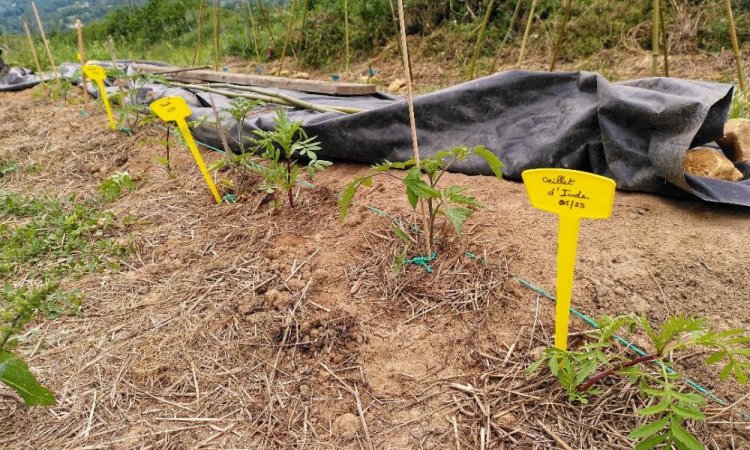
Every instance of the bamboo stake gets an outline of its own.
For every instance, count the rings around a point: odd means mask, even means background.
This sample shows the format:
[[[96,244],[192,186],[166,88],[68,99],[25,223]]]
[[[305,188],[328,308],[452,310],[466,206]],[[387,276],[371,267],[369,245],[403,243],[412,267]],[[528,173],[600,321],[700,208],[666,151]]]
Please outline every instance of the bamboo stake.
[[[213,5],[213,16],[214,56],[214,66],[216,71],[220,70],[220,14],[220,7],[219,0],[214,0]]]
[[[519,15],[521,5],[524,0],[517,0],[512,17],[505,35],[500,45],[499,45],[494,58],[491,70],[492,74],[496,71],[497,66],[502,50],[506,44],[509,39],[516,22]]]
[[[46,94],[49,95],[49,91],[45,82],[42,78],[42,70],[40,62],[33,41],[27,22],[23,20],[23,26],[27,37],[31,52],[37,71],[37,76],[40,80],[40,84],[41,84]]]
[[[60,78],[57,74],[57,69],[53,58],[42,22],[36,6],[33,0],[31,3],[33,11],[47,55],[51,65],[50,69],[55,76],[58,87],[61,87],[61,82]]]
[[[538,1],[539,0],[532,0],[531,8],[530,9],[526,27],[522,41],[518,60],[517,67],[521,66],[525,58],[526,49],[531,28],[533,23],[534,15]]]
[[[745,84],[744,73],[736,29],[731,6],[731,0],[724,0],[725,10],[729,26],[730,37],[732,42],[733,51],[737,68],[737,72],[740,90],[744,92],[745,88]]]
[[[254,18],[254,14],[252,10],[252,7],[249,0],[246,3],[249,15],[249,19],[250,23],[254,48],[255,46],[256,60],[256,64],[260,64],[261,62],[259,43],[256,26]]]
[[[470,65],[470,79],[474,79],[476,74],[476,63],[482,39],[483,39],[485,30],[489,20],[494,4],[495,0],[490,0],[488,4],[486,12],[484,16],[483,21],[480,27],[473,53]]]
[[[198,24],[198,30],[196,40],[196,46],[193,57],[192,61],[192,65],[196,64],[200,57],[201,46],[204,28],[204,24],[206,8],[206,0],[201,0],[200,4]]]
[[[296,0],[292,0],[289,13],[290,15],[287,25],[287,29],[285,34],[284,45],[283,43],[282,51],[279,62],[279,66],[277,74],[281,73],[283,67],[284,59],[291,37],[296,8]]]
[[[348,0],[344,0],[344,13],[345,49],[345,68],[344,72],[348,78],[349,76],[350,53],[349,40],[349,31],[348,8]]]
[[[398,14],[402,47],[402,55],[407,87],[407,99],[414,159],[416,168],[419,169],[421,165],[416,128],[416,124],[413,99],[412,78],[412,74],[410,68],[406,36],[403,0],[398,0]],[[431,231],[430,223],[425,210],[424,200],[420,198],[420,207],[424,230],[425,248],[428,256],[432,256],[431,235]]]
[[[651,68],[652,76],[658,76],[659,41],[660,4],[660,0],[652,0],[652,66]]]
[[[264,23],[271,38],[274,49],[277,45],[276,41],[275,36],[270,25],[270,20],[266,10],[263,4],[263,0],[257,0],[257,2],[261,12],[261,17],[264,21]]]
[[[552,59],[551,59],[549,71],[553,72],[555,69],[556,62],[559,55],[559,51],[561,47],[565,35],[566,27],[570,17],[572,6],[572,0],[566,0],[563,19],[560,28],[556,42],[553,51]]]
[[[662,0],[660,0],[660,12],[659,10],[661,36],[663,48],[664,66],[664,72],[666,77],[669,77],[669,60],[668,38],[665,24],[665,20],[664,15],[666,8],[666,3]]]
[[[338,107],[316,104],[305,101],[273,91],[263,89],[249,86],[242,86],[223,83],[212,83],[211,85],[197,84],[189,84],[171,81],[169,86],[181,87],[187,89],[193,89],[222,95],[233,98],[240,97],[265,101],[265,102],[311,110],[319,112],[336,112],[350,114],[366,111],[362,109],[343,107]],[[216,89],[217,87],[253,93],[251,94],[241,94],[234,92]]]
[[[302,37],[298,51],[301,52],[305,46],[307,38],[306,27],[307,16],[308,12],[309,0],[305,0],[303,8],[303,15],[301,29]],[[295,55],[296,63],[295,71],[299,71],[300,67],[300,58]]]
[[[393,0],[389,0],[389,3],[393,22],[396,29],[396,32],[400,34],[400,28],[398,19],[393,2]],[[396,40],[399,53],[399,56],[402,56],[403,54],[402,46],[400,36]]]
[[[107,42],[108,50],[110,54],[111,62],[113,70],[118,70],[115,50],[114,39],[110,34],[107,38]],[[117,82],[118,91],[120,95],[121,106],[124,105],[126,95],[123,87]]]
[[[86,61],[84,53],[83,31],[82,33],[83,26],[79,18],[76,22],[75,26],[77,30],[80,64],[84,65]],[[83,97],[84,107],[88,107],[88,87],[86,75],[82,71]]]

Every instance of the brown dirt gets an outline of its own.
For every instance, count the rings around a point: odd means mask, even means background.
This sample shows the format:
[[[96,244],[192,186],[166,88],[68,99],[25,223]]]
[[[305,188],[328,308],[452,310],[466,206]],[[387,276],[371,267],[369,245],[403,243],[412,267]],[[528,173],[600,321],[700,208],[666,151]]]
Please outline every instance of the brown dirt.
[[[24,92],[3,95],[0,110],[0,157],[43,167],[40,173],[16,173],[2,180],[3,189],[58,195],[91,196],[102,177],[123,169],[140,179],[138,189],[110,205],[118,216],[134,215],[136,222],[120,229],[122,239],[131,239],[136,249],[120,271],[87,275],[73,285],[85,293],[84,315],[39,322],[39,346],[22,349],[37,376],[57,393],[57,406],[29,410],[0,395],[0,448],[455,448],[456,435],[465,448],[477,448],[479,425],[476,408],[493,395],[492,408],[509,408],[501,390],[490,381],[510,362],[517,374],[532,349],[550,342],[552,304],[513,279],[520,276],[550,291],[554,291],[556,221],[551,215],[530,208],[522,184],[449,173],[445,182],[466,185],[487,207],[470,220],[463,238],[447,246],[434,265],[436,276],[410,265],[399,278],[389,274],[398,246],[387,232],[387,220],[365,209],[369,204],[409,218],[411,213],[396,180],[388,180],[358,196],[356,205],[343,225],[338,223],[336,197],[348,179],[366,168],[342,163],[315,178],[316,191],[301,190],[298,208],[275,211],[257,195],[235,205],[214,205],[187,151],[175,150],[174,179],[153,160],[163,153],[163,131],[147,127],[132,137],[108,131],[101,111],[83,120],[80,106],[53,106]],[[706,317],[717,327],[749,327],[746,287],[750,281],[747,210],[618,191],[612,219],[582,224],[574,305],[593,317],[638,311],[658,321],[674,313],[691,313]],[[503,430],[490,433],[491,448],[558,448],[551,435],[517,411],[497,418]],[[743,426],[724,423],[697,430],[718,448],[744,447]],[[701,371],[688,372],[733,401],[742,395],[738,388],[718,386]],[[569,408],[558,391],[558,397],[538,400],[552,410]],[[485,379],[484,391],[457,391],[450,383],[477,384]],[[565,429],[572,423],[562,414],[547,426]],[[485,257],[486,264],[464,257],[466,249]],[[613,435],[627,434],[628,428],[614,420]],[[91,174],[93,166],[105,166],[104,174]],[[587,328],[574,319],[573,333]],[[611,448],[626,448],[623,438]]]

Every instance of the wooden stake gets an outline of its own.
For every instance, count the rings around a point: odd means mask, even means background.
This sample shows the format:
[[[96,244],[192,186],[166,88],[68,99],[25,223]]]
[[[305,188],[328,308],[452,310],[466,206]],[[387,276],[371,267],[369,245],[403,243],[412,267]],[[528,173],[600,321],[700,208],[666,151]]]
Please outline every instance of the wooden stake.
[[[551,61],[549,71],[552,72],[554,71],[556,63],[562,43],[564,39],[567,24],[569,20],[571,12],[572,6],[572,0],[566,0],[564,14],[556,42],[554,47]]]
[[[56,66],[53,58],[42,22],[36,6],[33,0],[31,3],[33,11],[47,55],[51,66],[50,69],[53,73],[56,72]],[[56,77],[58,85],[60,82],[59,77]]]
[[[302,38],[300,42],[300,47],[298,48],[298,52],[302,51],[306,43],[307,38],[306,27],[307,16],[309,3],[309,0],[304,0],[302,24],[301,25]],[[300,67],[300,58],[295,55],[296,63],[296,71],[299,71]]]
[[[731,0],[725,0],[724,2],[726,15],[728,20],[730,36],[732,43],[733,51],[735,59],[740,90],[744,92],[745,90],[745,84],[744,73],[736,29],[731,6]]]
[[[77,30],[80,63],[83,67],[86,61],[84,52],[83,31],[83,27],[82,23],[79,18],[76,22],[75,26]],[[88,90],[87,79],[85,75],[82,70],[83,96],[84,107],[88,107]]]
[[[214,70],[219,71],[220,69],[220,13],[220,7],[219,0],[214,0],[213,5],[213,21],[214,51]]]
[[[524,0],[517,0],[512,17],[505,35],[501,43],[496,51],[495,57],[492,64],[491,73],[496,72],[497,64],[501,55],[501,53],[506,44],[509,39],[516,22],[519,15],[521,5]]]
[[[264,24],[270,36],[274,49],[277,45],[277,43],[272,29],[270,25],[270,20],[266,10],[263,3],[263,0],[257,0],[257,2],[261,12],[261,17],[264,21]]]
[[[486,27],[488,23],[494,4],[495,0],[490,0],[488,4],[486,12],[484,16],[483,21],[480,27],[473,53],[470,65],[470,79],[474,79],[476,74],[476,63],[478,56],[479,51]]]
[[[279,75],[282,70],[284,61],[284,59],[291,37],[296,8],[296,0],[292,0],[289,13],[290,14],[285,35],[285,37],[281,55],[279,61],[279,67],[277,72]]]
[[[660,12],[659,10],[661,36],[663,48],[664,66],[664,72],[666,77],[669,77],[669,58],[668,39],[664,15],[666,8],[666,3],[660,0]]]
[[[256,58],[256,65],[261,63],[260,51],[259,46],[259,40],[256,27],[254,16],[250,2],[249,0],[246,3],[248,11],[253,41],[253,44],[255,48]]]
[[[45,82],[41,79],[42,70],[38,56],[33,41],[27,22],[23,21],[23,25],[28,41],[32,55],[37,71],[37,76],[40,80],[40,84],[41,84],[45,92],[49,96],[49,92]]]
[[[517,67],[521,66],[525,58],[526,49],[531,28],[533,23],[536,7],[538,3],[538,0],[532,0],[531,8],[530,9],[526,27],[522,41],[518,60]]]
[[[114,41],[114,39],[110,34],[107,38],[107,44],[110,55],[112,67],[113,70],[118,70],[117,63]],[[116,83],[120,97],[120,105],[123,106],[125,101],[125,97],[126,97],[124,89],[119,83]]]
[[[652,66],[651,68],[652,76],[658,76],[659,41],[660,6],[660,0],[652,0]]]
[[[398,0],[398,14],[402,47],[403,63],[406,77],[407,91],[407,99],[414,159],[415,163],[415,167],[419,169],[421,165],[416,128],[416,124],[413,99],[412,78],[412,74],[410,68],[404,18],[403,0]],[[421,213],[424,229],[425,249],[428,257],[432,255],[431,240],[431,227],[425,209],[424,200],[420,198],[420,205]]]
[[[348,8],[348,0],[344,0],[344,13],[345,49],[345,68],[344,73],[349,76],[350,53],[349,40],[349,31]]]
[[[196,42],[196,46],[192,61],[192,65],[195,65],[200,57],[200,53],[202,41],[204,26],[205,15],[206,7],[206,0],[201,0],[199,12],[199,17],[198,28]]]

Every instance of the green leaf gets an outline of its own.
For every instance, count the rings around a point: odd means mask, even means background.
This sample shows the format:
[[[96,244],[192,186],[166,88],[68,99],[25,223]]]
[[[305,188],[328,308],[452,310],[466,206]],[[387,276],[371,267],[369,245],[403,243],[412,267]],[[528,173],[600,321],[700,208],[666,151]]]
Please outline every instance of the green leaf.
[[[391,222],[391,229],[396,236],[400,238],[407,246],[411,245],[413,242],[405,232],[393,222]]]
[[[672,396],[679,401],[691,404],[701,405],[705,403],[705,398],[699,394],[693,393],[683,393],[676,391],[671,391]]]
[[[734,369],[735,364],[733,360],[730,360],[724,367],[720,373],[719,376],[720,381],[725,381],[732,373]]]
[[[705,416],[700,410],[695,408],[677,404],[672,404],[671,409],[675,414],[685,419],[689,419],[701,421],[705,420]]]
[[[415,209],[419,200],[419,196],[407,186],[406,189],[406,193],[408,201],[412,208]]]
[[[712,354],[708,357],[707,357],[705,362],[708,366],[709,365],[717,363],[726,357],[727,353],[726,351],[719,351]]]
[[[667,410],[671,404],[668,400],[664,399],[659,403],[655,405],[640,409],[639,408],[636,412],[639,414],[644,416],[657,414]]]
[[[681,443],[690,450],[705,450],[704,445],[688,431],[676,420],[671,420],[671,433],[674,438]]]
[[[668,436],[667,434],[659,434],[650,437],[638,443],[634,448],[634,450],[650,450],[654,448],[666,440]]]
[[[632,439],[642,439],[650,436],[664,429],[669,419],[666,417],[662,419],[654,422],[648,423],[637,428],[630,432],[628,436]]]
[[[459,236],[462,232],[462,228],[465,221],[472,216],[472,210],[467,208],[447,208],[441,211],[452,223],[456,231]]]
[[[437,190],[429,186],[422,178],[420,169],[413,168],[408,170],[406,178],[401,179],[403,183],[418,196],[422,198],[441,198],[441,193]]]
[[[735,364],[734,371],[734,376],[738,383],[742,384],[746,384],[748,380],[748,377],[744,370],[739,365]]]
[[[478,146],[473,149],[473,153],[481,157],[487,162],[495,176],[500,179],[502,178],[502,170],[503,165],[496,155],[489,150],[483,146]]]
[[[359,176],[346,185],[339,201],[339,219],[343,222],[347,214],[358,188],[363,185],[368,187],[372,185],[372,175]]]
[[[55,403],[54,395],[47,389],[40,385],[25,363],[13,353],[3,350],[0,354],[0,380],[9,387],[18,393],[28,406],[51,405]]]

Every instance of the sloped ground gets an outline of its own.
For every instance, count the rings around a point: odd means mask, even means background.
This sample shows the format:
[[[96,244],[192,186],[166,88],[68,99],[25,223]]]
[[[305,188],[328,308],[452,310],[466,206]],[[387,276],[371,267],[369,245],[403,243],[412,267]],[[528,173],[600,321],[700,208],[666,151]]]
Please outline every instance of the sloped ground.
[[[81,106],[54,106],[25,92],[3,95],[0,110],[0,156],[25,166],[40,165],[41,172],[11,174],[0,181],[1,189],[28,193],[91,196],[103,177],[125,169],[138,180],[139,188],[110,205],[117,217],[133,216],[119,231],[122,240],[131,239],[135,249],[120,271],[87,275],[73,285],[86,295],[82,316],[38,321],[39,338],[22,350],[39,379],[57,393],[57,406],[28,410],[8,396],[0,396],[0,448],[479,448],[482,426],[490,448],[561,448],[555,437],[577,448],[629,448],[633,443],[622,437],[633,427],[635,402],[605,398],[605,412],[571,408],[549,379],[526,380],[521,371],[536,347],[550,344],[552,304],[516,281],[516,275],[554,292],[556,219],[529,207],[522,184],[487,178],[448,174],[448,183],[466,185],[488,208],[474,215],[463,238],[442,250],[431,275],[412,265],[398,278],[390,274],[398,245],[389,235],[386,220],[365,208],[373,206],[408,217],[410,213],[397,181],[387,180],[361,195],[345,224],[339,224],[336,198],[346,181],[365,168],[339,163],[315,179],[317,189],[300,191],[298,208],[275,210],[256,195],[233,205],[214,205],[188,153],[172,144],[173,178],[154,159],[164,154],[162,129],[144,128],[132,137],[108,131],[101,111],[90,118],[81,117]],[[747,286],[750,279],[747,210],[619,192],[611,220],[583,223],[574,299],[578,308],[594,317],[638,311],[660,321],[670,314],[691,312],[705,317],[718,327],[749,327]],[[747,448],[746,423],[731,423],[739,418],[725,415],[694,430],[715,449]],[[687,371],[733,402],[742,396],[742,389],[712,384],[709,374],[686,367]],[[483,261],[465,257],[464,249],[482,256]],[[587,329],[576,320],[572,332]]]

